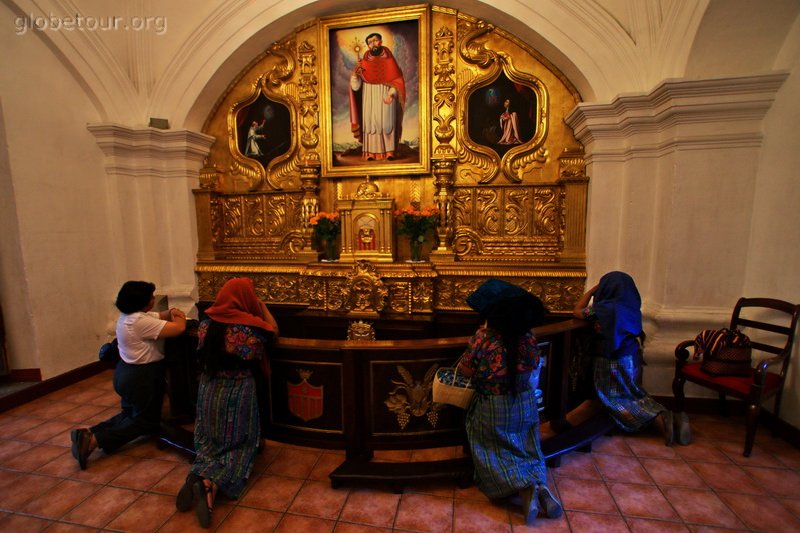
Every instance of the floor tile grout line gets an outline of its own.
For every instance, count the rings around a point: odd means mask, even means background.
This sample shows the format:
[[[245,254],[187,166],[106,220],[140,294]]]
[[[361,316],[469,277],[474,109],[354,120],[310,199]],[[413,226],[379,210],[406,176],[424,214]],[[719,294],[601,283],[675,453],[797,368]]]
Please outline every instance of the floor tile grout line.
[[[763,487],[763,482],[753,477],[752,472],[747,470],[745,467],[750,466],[757,468],[762,468],[768,470],[791,472],[796,472],[798,468],[793,468],[780,459],[780,456],[773,452],[772,447],[763,449],[760,453],[766,454],[773,462],[773,464],[762,464],[748,465],[741,462],[731,459],[730,455],[732,451],[730,446],[725,447],[714,445],[714,449],[718,451],[722,456],[726,458],[728,462],[724,464],[734,465],[744,470],[749,479],[751,479],[755,485]],[[647,475],[651,480],[656,481],[653,476],[644,466],[643,462],[647,457],[646,455],[637,453],[632,449],[628,443],[626,443],[629,452],[629,456],[635,457],[640,465],[645,471]],[[135,462],[139,462],[153,459],[166,462],[175,462],[175,468],[177,468],[180,462],[158,457],[134,455],[131,456]],[[124,474],[123,470],[118,476],[107,482],[104,486],[112,486],[129,490],[135,490],[141,493],[137,498],[141,498],[144,494],[148,493],[152,494],[165,495],[165,493],[154,492],[149,489],[145,491],[138,489],[130,489],[113,485],[113,479],[117,479],[117,477]],[[791,510],[784,505],[782,500],[777,495],[767,490],[769,498],[783,507],[791,516],[797,516]],[[735,491],[727,491],[720,489],[715,489],[709,486],[704,479],[702,484],[719,497],[719,494],[727,494],[731,493],[746,494]],[[678,455],[676,458],[682,460],[684,464],[688,465],[692,470],[696,472],[692,465],[707,461],[691,461],[685,456]],[[402,496],[397,501],[394,514],[392,527],[396,528]],[[17,441],[27,444],[33,443],[35,446],[48,445],[48,441],[52,440],[52,437],[43,441]],[[629,518],[638,518],[623,515],[619,506],[612,494],[617,511],[622,518],[627,522]],[[513,527],[513,520],[510,509],[506,508],[507,522],[508,527]],[[58,420],[59,414],[49,418],[40,418],[39,415],[29,417],[36,420]],[[23,472],[27,474],[38,475],[48,475],[41,472],[35,471],[31,471],[11,470],[14,472]],[[599,474],[607,488],[612,481],[602,475],[602,471]],[[341,518],[344,508],[344,504],[335,521],[336,524],[340,522],[345,523]],[[723,504],[738,518],[736,511],[732,508],[723,500]],[[663,494],[664,486],[657,483],[654,483]],[[68,476],[61,478],[62,482],[67,479],[74,479],[77,481],[83,481]],[[324,451],[323,449],[317,457],[315,464],[319,462],[320,456]],[[597,465],[593,460],[592,465],[597,474]],[[454,489],[451,498],[454,503],[456,499]],[[298,514],[288,511],[283,512],[283,517],[287,514]],[[303,482],[305,483],[311,480],[307,475]],[[572,529],[571,524],[567,521],[568,528]],[[725,440],[725,443],[730,443],[734,440]],[[722,464],[714,461],[711,463]],[[623,481],[615,480],[614,483]],[[684,524],[691,524],[689,523],[684,521]],[[742,522],[746,527],[746,524],[743,520]],[[453,522],[453,529],[455,526],[455,522]],[[129,468],[133,467],[133,464],[128,467]],[[52,519],[46,519],[52,522]],[[53,477],[61,477],[59,476],[50,476]],[[295,493],[295,498],[298,496]],[[264,467],[269,468],[268,465]],[[104,391],[106,394],[108,391]],[[40,465],[39,468],[44,465]],[[561,494],[559,490],[559,495]]]

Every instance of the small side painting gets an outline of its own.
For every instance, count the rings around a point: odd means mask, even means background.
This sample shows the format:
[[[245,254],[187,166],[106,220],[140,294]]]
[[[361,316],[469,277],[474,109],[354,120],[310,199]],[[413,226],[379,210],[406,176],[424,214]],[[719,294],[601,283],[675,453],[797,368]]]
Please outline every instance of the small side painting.
[[[238,147],[241,154],[258,161],[266,168],[272,160],[288,151],[291,145],[291,125],[289,109],[284,105],[274,101],[261,94],[255,101],[241,109],[236,115]]]
[[[493,83],[475,90],[469,97],[468,132],[473,142],[495,150],[500,157],[516,146],[529,142],[535,137],[538,120],[537,94],[529,87],[512,81],[502,73]]]

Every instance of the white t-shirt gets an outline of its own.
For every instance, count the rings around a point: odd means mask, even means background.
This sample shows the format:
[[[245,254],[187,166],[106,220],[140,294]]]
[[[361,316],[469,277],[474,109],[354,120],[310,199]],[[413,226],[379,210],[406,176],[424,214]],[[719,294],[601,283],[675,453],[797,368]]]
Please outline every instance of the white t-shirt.
[[[162,360],[164,356],[156,341],[158,336],[167,322],[159,318],[157,312],[137,312],[130,314],[121,314],[116,325],[116,330],[121,360],[131,364],[145,364]]]

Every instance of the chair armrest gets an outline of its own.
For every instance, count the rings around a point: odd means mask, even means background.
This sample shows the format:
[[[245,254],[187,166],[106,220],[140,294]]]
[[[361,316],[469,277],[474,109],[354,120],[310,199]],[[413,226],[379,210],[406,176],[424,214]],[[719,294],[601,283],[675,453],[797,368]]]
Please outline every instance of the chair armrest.
[[[685,363],[690,355],[688,349],[689,347],[694,345],[694,340],[686,340],[681,342],[676,346],[675,351],[675,356],[677,360],[681,363]]]
[[[770,358],[765,359],[761,361],[756,365],[755,369],[756,373],[762,373],[766,374],[768,367],[778,363],[782,363],[789,355],[786,353],[782,353]]]

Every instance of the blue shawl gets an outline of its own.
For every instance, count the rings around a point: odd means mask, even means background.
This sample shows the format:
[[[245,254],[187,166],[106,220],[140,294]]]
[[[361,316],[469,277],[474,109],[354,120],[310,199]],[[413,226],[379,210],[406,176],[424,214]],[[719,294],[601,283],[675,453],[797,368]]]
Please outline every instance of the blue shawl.
[[[600,331],[603,338],[603,355],[608,358],[614,358],[614,354],[619,350],[626,338],[639,336],[642,332],[641,298],[632,277],[624,272],[614,271],[606,274],[601,278],[596,291],[593,296],[592,310],[600,325]]]

